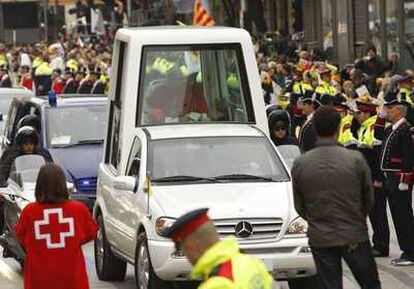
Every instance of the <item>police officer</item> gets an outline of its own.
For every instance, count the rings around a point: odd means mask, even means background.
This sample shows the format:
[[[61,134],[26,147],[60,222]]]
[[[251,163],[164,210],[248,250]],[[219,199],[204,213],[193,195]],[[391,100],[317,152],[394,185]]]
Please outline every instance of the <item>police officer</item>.
[[[306,120],[299,132],[299,138],[298,136],[299,143],[299,147],[302,153],[304,153],[314,148],[317,138],[317,136],[312,123],[313,114],[318,108],[322,106],[320,99],[316,94],[311,91],[307,91],[298,101],[298,105],[301,109],[303,114],[306,118]]]
[[[405,117],[410,104],[407,100],[407,95],[394,92],[389,92],[384,99],[384,109],[382,109],[376,124],[375,137],[383,140],[383,145],[380,166],[385,178],[385,189],[389,204],[394,224],[399,245],[402,253],[399,258],[392,260],[392,264],[396,266],[414,265],[414,219],[412,205],[413,174],[414,160],[414,145],[413,128],[407,121]],[[385,114],[391,124],[385,128]]]
[[[374,206],[369,215],[374,232],[372,241],[374,245],[372,249],[374,257],[387,257],[389,254],[389,229],[386,208],[386,196],[383,187],[381,172],[379,164],[380,158],[382,141],[375,138],[375,125],[377,122],[377,105],[368,99],[360,99],[356,101],[357,107],[352,125],[352,130],[357,142],[358,149],[364,156],[371,170],[371,175],[373,184],[375,191]]]
[[[325,69],[327,70],[324,70],[319,73],[320,75],[321,80],[319,86],[316,87],[315,92],[320,95],[328,95],[332,97],[336,96],[339,92],[335,87],[330,84],[332,75],[332,73],[330,69]]]
[[[164,231],[164,236],[173,240],[178,250],[182,250],[186,255],[191,264],[194,266],[191,275],[193,278],[204,279],[198,289],[272,289],[272,278],[263,264],[254,257],[241,253],[238,247],[237,242],[234,238],[230,238],[220,241],[217,231],[214,225],[207,215],[208,209],[199,209],[190,212],[180,217],[171,227]]]
[[[72,94],[76,93],[79,85],[78,81],[76,79],[76,75],[75,71],[68,67],[66,67],[65,72],[65,85],[63,89],[63,94]]]
[[[341,117],[340,129],[338,139],[338,143],[344,147],[352,149],[356,148],[357,144],[357,140],[353,135],[351,131],[351,127],[353,119],[353,115],[349,111],[349,106],[346,99],[343,95],[339,94],[333,98],[333,104],[332,102],[333,107],[336,111],[340,113]]]

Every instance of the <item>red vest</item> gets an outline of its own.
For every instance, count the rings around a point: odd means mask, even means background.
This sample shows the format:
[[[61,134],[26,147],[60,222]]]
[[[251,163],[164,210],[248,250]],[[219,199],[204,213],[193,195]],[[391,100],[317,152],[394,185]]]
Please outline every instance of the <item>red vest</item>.
[[[15,228],[16,234],[18,239],[24,247],[27,254],[24,271],[24,279],[25,289],[47,288],[60,289],[89,289],[89,284],[85,264],[85,260],[80,246],[94,239],[98,229],[97,225],[85,205],[79,202],[73,201],[68,201],[55,205],[39,203],[33,203],[28,205],[23,211]]]

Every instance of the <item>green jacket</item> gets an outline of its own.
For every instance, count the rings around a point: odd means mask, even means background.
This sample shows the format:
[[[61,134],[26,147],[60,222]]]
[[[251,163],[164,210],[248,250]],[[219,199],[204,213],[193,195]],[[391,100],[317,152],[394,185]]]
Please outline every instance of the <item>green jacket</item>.
[[[214,245],[202,255],[195,265],[190,275],[194,278],[203,278],[204,282],[199,287],[199,289],[271,289],[272,278],[263,264],[254,257],[249,255],[240,253],[237,242],[234,238],[228,238]],[[221,267],[220,266],[229,261],[231,262],[231,277],[218,275],[214,273]]]

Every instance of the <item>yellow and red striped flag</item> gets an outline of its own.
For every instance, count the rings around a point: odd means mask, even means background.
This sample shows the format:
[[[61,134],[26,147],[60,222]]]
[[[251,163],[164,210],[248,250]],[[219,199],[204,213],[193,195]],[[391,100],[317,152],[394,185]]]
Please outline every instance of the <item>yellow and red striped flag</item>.
[[[215,22],[211,17],[208,12],[204,7],[201,2],[201,0],[195,0],[194,11],[193,25],[198,26],[211,26],[215,25]]]

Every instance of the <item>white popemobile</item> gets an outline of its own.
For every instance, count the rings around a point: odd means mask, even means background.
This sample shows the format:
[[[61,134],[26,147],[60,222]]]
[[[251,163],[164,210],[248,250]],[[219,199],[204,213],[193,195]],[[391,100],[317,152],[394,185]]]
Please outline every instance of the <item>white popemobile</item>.
[[[206,207],[210,208],[210,215],[222,237],[235,236],[244,251],[255,255],[262,260],[276,279],[303,280],[315,274],[315,268],[306,236],[307,224],[294,210],[290,175],[286,166],[268,136],[268,126],[253,47],[249,34],[244,30],[231,28],[156,27],[158,28],[120,29],[116,35],[111,82],[109,124],[104,159],[100,166],[94,215],[100,228],[95,244],[95,259],[98,276],[102,280],[119,280],[125,277],[127,262],[134,265],[138,288],[163,288],[166,281],[187,280],[191,268],[182,253],[176,251],[173,242],[161,236],[161,232],[183,214],[193,209]]]

